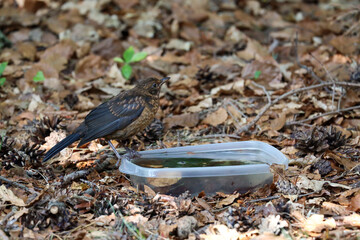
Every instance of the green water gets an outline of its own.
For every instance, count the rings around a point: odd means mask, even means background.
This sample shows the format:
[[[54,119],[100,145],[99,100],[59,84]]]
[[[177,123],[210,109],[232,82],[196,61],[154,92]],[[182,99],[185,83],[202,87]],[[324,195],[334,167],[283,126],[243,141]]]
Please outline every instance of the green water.
[[[142,167],[151,168],[177,168],[200,167],[208,167],[231,166],[246,165],[253,164],[262,164],[262,161],[234,160],[219,159],[199,158],[166,158],[168,159],[160,158],[140,158],[132,161],[135,164]]]

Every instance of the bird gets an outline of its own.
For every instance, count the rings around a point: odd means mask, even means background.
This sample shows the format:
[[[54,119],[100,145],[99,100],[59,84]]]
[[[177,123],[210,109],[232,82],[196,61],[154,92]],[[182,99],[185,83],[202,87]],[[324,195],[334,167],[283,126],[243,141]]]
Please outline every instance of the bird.
[[[129,138],[142,131],[152,122],[159,107],[159,95],[162,85],[171,78],[167,77],[160,79],[151,77],[145,79],[139,80],[136,85],[132,89],[124,91],[109,100],[104,102],[95,108],[86,116],[84,120],[74,132],[58,143],[47,152],[44,157],[42,162],[46,162],[62,150],[76,141],[80,140],[78,147],[98,138],[105,138],[118,159],[117,165],[122,158],[110,140],[114,139],[119,140],[124,140]]]

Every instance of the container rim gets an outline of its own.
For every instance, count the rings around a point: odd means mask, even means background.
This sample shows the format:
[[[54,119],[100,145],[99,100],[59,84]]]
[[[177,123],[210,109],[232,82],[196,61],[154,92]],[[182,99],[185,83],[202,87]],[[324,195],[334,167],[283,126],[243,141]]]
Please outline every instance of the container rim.
[[[220,143],[212,144],[208,144],[193,146],[177,147],[173,148],[142,151],[138,153],[145,158],[160,157],[164,157],[182,153],[188,153],[190,152],[195,153],[240,150],[257,150],[263,152],[269,157],[264,164],[253,164],[230,166],[206,167],[167,168],[148,168],[139,166],[133,163],[128,159],[126,157],[122,159],[119,170],[123,173],[140,177],[159,178],[208,177],[224,176],[247,175],[263,174],[270,173],[270,164],[284,164],[286,169],[288,166],[288,160],[284,154],[274,147],[266,143],[258,141],[241,141],[239,142]]]

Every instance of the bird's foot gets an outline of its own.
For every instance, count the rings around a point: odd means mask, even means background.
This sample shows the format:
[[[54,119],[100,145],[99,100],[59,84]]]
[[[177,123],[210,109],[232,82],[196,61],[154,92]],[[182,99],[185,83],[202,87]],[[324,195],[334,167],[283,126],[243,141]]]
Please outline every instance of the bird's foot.
[[[141,156],[138,152],[134,150],[127,147],[124,147],[126,151],[126,154],[125,155],[130,159],[140,158]]]

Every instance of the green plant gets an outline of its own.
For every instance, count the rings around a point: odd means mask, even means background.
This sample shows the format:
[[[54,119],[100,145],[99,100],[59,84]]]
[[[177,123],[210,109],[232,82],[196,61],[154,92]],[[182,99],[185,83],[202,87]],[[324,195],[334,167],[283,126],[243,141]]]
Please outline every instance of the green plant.
[[[261,73],[262,72],[258,70],[256,72],[255,70],[254,76],[255,81],[256,80],[260,77]]]
[[[147,57],[147,53],[145,52],[141,52],[135,53],[134,49],[131,45],[129,48],[125,50],[123,54],[123,58],[119,57],[115,57],[113,60],[116,62],[122,63],[124,65],[121,67],[121,71],[122,75],[125,79],[129,79],[132,73],[132,68],[130,64],[131,63],[138,62],[146,58]]]
[[[42,71],[38,71],[36,75],[34,76],[33,81],[36,82],[43,82],[45,79],[44,75]]]
[[[9,62],[2,62],[0,65],[0,86],[3,86],[6,80],[6,79],[5,77],[1,77],[8,63]]]

